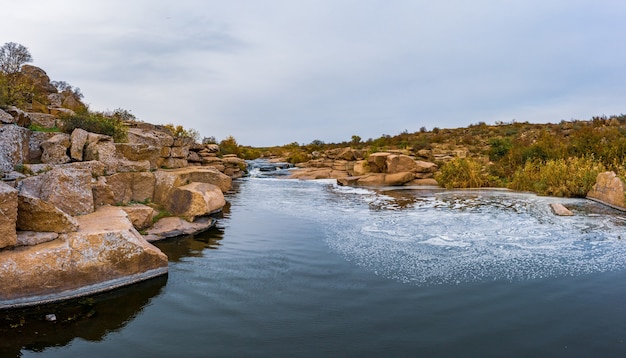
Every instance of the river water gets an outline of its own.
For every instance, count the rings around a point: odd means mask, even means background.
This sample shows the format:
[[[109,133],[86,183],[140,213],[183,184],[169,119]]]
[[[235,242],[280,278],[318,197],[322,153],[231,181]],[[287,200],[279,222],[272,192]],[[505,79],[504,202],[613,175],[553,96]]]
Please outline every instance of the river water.
[[[302,181],[258,176],[238,180],[216,228],[200,235],[157,243],[170,259],[170,275],[96,297],[5,314],[5,324],[0,330],[0,352],[3,356],[86,357],[292,357],[521,356],[622,356],[626,355],[626,214],[580,199],[557,199],[504,191],[447,191],[435,189],[374,189],[339,187],[332,180]],[[561,201],[576,214],[572,217],[554,217],[548,204]],[[47,314],[55,314],[56,321],[45,321]]]

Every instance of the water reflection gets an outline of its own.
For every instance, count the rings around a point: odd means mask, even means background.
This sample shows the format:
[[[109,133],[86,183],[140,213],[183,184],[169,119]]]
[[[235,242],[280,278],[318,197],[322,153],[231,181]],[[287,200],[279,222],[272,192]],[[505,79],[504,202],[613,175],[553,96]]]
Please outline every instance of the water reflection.
[[[170,262],[178,262],[187,257],[202,257],[204,249],[217,250],[221,245],[220,241],[224,238],[224,228],[220,227],[218,222],[218,225],[202,233],[196,235],[192,235],[164,240],[152,243],[167,255]]]
[[[100,341],[109,333],[118,331],[139,314],[149,304],[152,299],[160,294],[167,281],[167,275],[166,275],[114,291],[102,294],[55,304],[44,305],[25,309],[3,311],[0,320],[0,356],[4,357],[21,356],[21,350],[40,352],[49,347],[57,347],[66,345],[76,338],[82,338],[89,341]],[[54,315],[53,321],[49,315]]]

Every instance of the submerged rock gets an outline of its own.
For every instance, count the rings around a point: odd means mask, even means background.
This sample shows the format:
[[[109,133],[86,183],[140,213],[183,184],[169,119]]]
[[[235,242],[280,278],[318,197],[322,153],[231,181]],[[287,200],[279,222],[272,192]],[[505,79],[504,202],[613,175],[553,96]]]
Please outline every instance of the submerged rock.
[[[551,203],[550,206],[554,214],[558,216],[573,216],[574,214],[562,204],[558,203]]]

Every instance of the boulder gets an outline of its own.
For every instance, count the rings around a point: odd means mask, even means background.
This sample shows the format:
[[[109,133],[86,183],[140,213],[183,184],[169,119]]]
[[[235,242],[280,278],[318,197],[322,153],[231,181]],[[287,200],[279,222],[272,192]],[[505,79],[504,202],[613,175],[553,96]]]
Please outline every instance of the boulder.
[[[155,214],[155,210],[147,205],[139,204],[132,204],[134,205],[120,207],[127,214],[135,229],[139,230],[143,230],[153,225],[153,218]]]
[[[49,140],[53,137],[59,133],[53,132],[39,132],[35,131],[30,134],[29,143],[29,163],[37,163],[41,162],[42,154],[43,154],[42,143]]]
[[[369,171],[369,166],[367,161],[365,160],[360,160],[356,162],[355,162],[353,166],[352,173],[351,175],[355,176],[359,176],[367,174]]]
[[[349,177],[338,178],[338,183],[342,185],[374,186],[399,186],[404,185],[410,182],[415,178],[412,172],[402,172],[400,173],[389,174],[379,173],[371,173],[363,176]]]
[[[94,206],[91,180],[92,176],[90,171],[86,169],[77,169],[69,167],[56,167],[40,175],[26,178],[19,183],[18,188],[20,194],[33,196],[47,201],[68,214],[74,216],[90,213],[94,211]]]
[[[386,167],[386,173],[392,174],[406,172],[411,172],[416,170],[416,163],[414,159],[406,155],[396,155],[392,154],[387,156],[385,165]]]
[[[113,205],[116,203],[113,191],[107,183],[106,178],[100,176],[92,185],[92,192],[94,205],[94,209],[107,205]]]
[[[165,207],[172,215],[183,217],[191,221],[196,217],[206,215],[220,211],[226,203],[222,191],[216,185],[205,183],[192,182],[190,184],[174,188],[171,193]]]
[[[391,155],[391,153],[383,152],[377,152],[379,153],[374,153],[369,156],[367,160],[368,160],[369,167],[371,173],[384,173],[387,171],[386,162],[387,156]]]
[[[161,205],[166,205],[171,193],[172,189],[194,182],[213,184],[218,186],[223,193],[231,189],[232,179],[228,176],[211,167],[188,167],[186,168],[167,170],[159,170],[154,173],[156,180],[154,195],[154,202]]]
[[[118,157],[124,158],[131,161],[148,161],[150,165],[150,169],[154,170],[158,168],[159,159],[161,158],[161,148],[153,146],[143,143],[115,143],[116,151]]]
[[[50,203],[41,199],[27,195],[19,194],[18,207],[17,229],[25,231],[50,232],[59,233],[68,233],[78,230],[78,224],[73,217],[70,216]]]
[[[155,174],[151,172],[127,172],[123,173],[118,173],[107,177],[106,182],[112,191],[115,204],[121,204],[125,205],[132,201],[137,202],[145,202],[154,200],[155,186],[156,183]]]
[[[0,234],[0,249],[7,247],[17,245],[16,225],[18,216],[18,191],[12,187],[0,181]]]
[[[345,147],[347,148],[341,148],[337,153],[335,157],[336,160],[354,161],[356,159],[354,151],[349,147]]]
[[[436,164],[431,162],[421,161],[417,160],[419,161],[415,161],[416,167],[416,169],[415,169],[417,173],[432,173],[437,172],[438,168]]]
[[[70,135],[64,133],[60,133],[47,140],[41,143],[41,146],[43,150],[41,160],[43,163],[56,164],[60,164],[67,163],[71,160],[67,153],[70,146]]]
[[[206,216],[197,218],[193,223],[177,217],[167,217],[160,220],[147,230],[146,231],[147,235],[144,237],[148,241],[156,241],[164,239],[186,235],[194,235],[207,230],[214,226],[216,222],[216,219]]]
[[[574,214],[562,204],[560,203],[551,203],[550,206],[554,214],[558,216],[573,216]]]
[[[62,95],[59,93],[49,93],[47,97],[51,107],[61,107],[62,105]]]
[[[51,84],[50,79],[46,72],[42,69],[38,67],[26,64],[21,67],[21,73],[30,79],[32,84],[35,86],[35,90],[39,92],[56,93],[57,91],[56,87]]]
[[[31,130],[15,125],[2,125],[0,128],[0,172],[9,172],[13,171],[15,166],[28,162],[29,154],[29,143]]]
[[[84,150],[88,140],[89,132],[86,131],[80,128],[77,128],[72,131],[71,137],[71,141],[70,154],[72,160],[79,161],[83,161],[83,156]]]
[[[171,147],[170,156],[170,157],[175,158],[182,158],[186,159],[189,154],[189,147]]]
[[[56,240],[33,246],[24,247],[19,250],[7,250],[0,252],[0,308],[12,308],[46,303],[89,295],[110,290],[166,274],[168,262],[166,255],[143,239],[133,227],[125,212],[117,207],[101,207],[97,212],[78,217],[79,231],[62,235]]]
[[[84,104],[81,103],[80,99],[76,98],[74,94],[69,91],[64,91],[62,94],[63,97],[62,106],[63,107],[72,111],[75,112],[85,108]]]
[[[143,144],[159,148],[164,147],[171,147],[174,143],[174,138],[169,134],[165,132],[152,129],[130,128],[128,132],[128,143],[133,144]]]
[[[407,183],[406,185],[425,186],[439,186],[438,182],[435,179],[431,178],[417,178]]]
[[[212,153],[216,154],[220,152],[220,150],[219,145],[215,144],[207,144],[206,146],[205,144],[205,149],[210,153]]]
[[[624,191],[625,188],[624,183],[613,171],[609,172],[605,172],[597,174],[596,182],[587,195],[587,198],[600,202],[621,210],[626,210],[626,205]]]
[[[17,234],[17,246],[32,246],[51,241],[56,240],[59,236],[59,234],[54,232],[45,232],[23,231],[19,231]]]
[[[16,123],[16,121],[13,116],[1,109],[0,110],[0,123],[8,124],[12,124]]]
[[[96,160],[105,164],[108,173],[114,173],[117,169],[116,147],[111,136],[89,133],[86,146],[83,154],[84,160]]]
[[[22,127],[27,128],[30,126],[31,122],[30,118],[26,112],[14,106],[10,106],[4,110],[14,117],[14,123]]]
[[[37,113],[31,112],[27,114],[30,119],[31,124],[34,125],[44,128],[52,128],[56,127],[56,118],[54,115],[43,113]]]
[[[151,167],[150,161],[133,161],[122,159],[117,161],[116,171],[121,173],[126,172],[136,172],[149,171]]]
[[[174,137],[174,140],[172,146],[175,147],[186,147],[189,151],[189,147],[193,146],[195,142],[193,138],[186,136],[176,136],[178,137]]]
[[[202,162],[202,158],[197,152],[191,151],[190,151],[188,156],[187,157],[188,162]]]
[[[188,163],[186,159],[169,157],[170,158],[161,158],[158,163],[160,168],[169,169],[183,168],[188,166]]]

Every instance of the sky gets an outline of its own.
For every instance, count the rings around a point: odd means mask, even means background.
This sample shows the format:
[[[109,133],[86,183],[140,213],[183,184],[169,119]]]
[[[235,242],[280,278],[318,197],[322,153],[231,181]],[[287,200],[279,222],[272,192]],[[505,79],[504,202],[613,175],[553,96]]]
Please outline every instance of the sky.
[[[0,44],[15,42],[27,46],[33,58],[32,64],[45,70],[52,80],[65,81],[81,90],[91,110],[127,109],[142,121],[158,124],[172,123],[197,130],[202,137],[214,136],[218,141],[232,135],[239,144],[259,147],[318,141],[329,143],[350,141],[354,134],[365,139],[435,128],[455,128],[477,123],[518,122],[544,123],[626,113],[626,2],[619,0],[512,0],[357,0],[168,0],[24,0],[4,2],[0,24]]]

